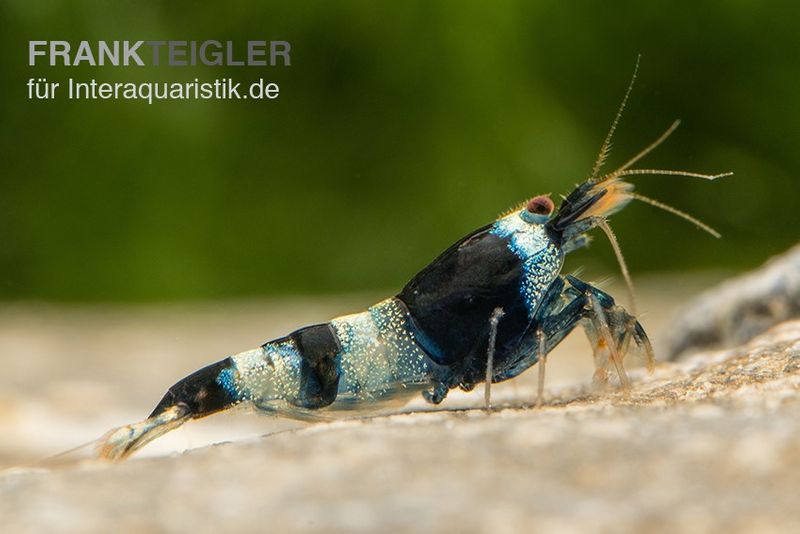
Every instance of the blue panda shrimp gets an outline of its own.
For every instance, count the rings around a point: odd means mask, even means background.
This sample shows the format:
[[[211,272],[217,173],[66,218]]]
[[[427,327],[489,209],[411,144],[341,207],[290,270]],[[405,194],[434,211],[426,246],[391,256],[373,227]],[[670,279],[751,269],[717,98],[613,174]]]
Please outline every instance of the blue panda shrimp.
[[[629,351],[641,355],[651,367],[654,361],[652,346],[631,302],[631,312],[615,302],[611,295],[572,275],[561,273],[565,256],[589,244],[589,232],[599,227],[609,238],[632,296],[632,282],[608,219],[636,199],[675,214],[718,237],[714,230],[685,213],[636,192],[628,178],[640,175],[675,175],[712,179],[732,173],[709,175],[684,171],[638,168],[633,166],[675,131],[677,120],[654,142],[613,172],[601,174],[615,131],[636,77],[636,70],[588,179],[576,186],[556,208],[549,195],[537,195],[454,243],[415,276],[394,296],[378,302],[365,311],[335,318],[327,323],[307,326],[253,349],[232,355],[190,374],[171,387],[145,420],[111,430],[96,443],[101,459],[122,460],[152,440],[193,419],[202,418],[245,402],[276,416],[307,419],[317,414],[402,402],[419,393],[431,404],[442,403],[452,388],[469,390],[484,382],[487,406],[491,384],[512,379],[538,363],[539,373],[537,404],[541,404],[547,355],[577,326],[583,326],[593,349],[596,381],[603,383],[614,373],[624,391],[630,387],[623,362]]]

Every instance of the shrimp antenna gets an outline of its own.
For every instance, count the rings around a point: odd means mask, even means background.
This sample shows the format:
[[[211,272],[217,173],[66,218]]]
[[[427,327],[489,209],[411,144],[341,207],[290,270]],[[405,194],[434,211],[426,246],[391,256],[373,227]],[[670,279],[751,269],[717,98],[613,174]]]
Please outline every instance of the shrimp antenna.
[[[665,141],[677,128],[681,122],[680,120],[675,120],[663,134],[657,139],[611,174],[615,174],[627,169],[637,162]]]
[[[79,451],[96,445],[98,440],[93,440],[60,452],[41,458],[40,458],[28,463],[16,466],[14,467],[34,468],[39,467],[43,467],[56,464],[63,461],[69,461],[67,457]],[[1,474],[4,470],[0,470]]]
[[[633,198],[668,212],[684,219],[717,238],[721,237],[720,233],[715,230],[701,221],[684,212],[664,203],[646,196],[632,192],[628,194]]]
[[[734,172],[728,172],[716,174],[708,174],[692,172],[680,170],[650,169],[627,169],[623,170],[617,171],[604,176],[602,180],[616,178],[624,176],[645,175],[665,175],[701,178],[709,180],[714,180],[723,177],[732,176]]]
[[[638,54],[634,71],[625,94],[605,139],[601,147],[600,151],[592,169],[592,173],[589,181],[595,181],[597,176],[605,162],[610,152],[612,139],[623,112],[625,108],[630,94],[637,76],[640,62],[641,54]]]
[[[627,289],[629,296],[631,312],[635,317],[637,314],[637,310],[635,294],[633,283],[618,241],[608,222],[603,218],[599,218],[598,227],[601,228],[608,238],[614,251],[617,260],[620,267],[621,272],[626,283]]]

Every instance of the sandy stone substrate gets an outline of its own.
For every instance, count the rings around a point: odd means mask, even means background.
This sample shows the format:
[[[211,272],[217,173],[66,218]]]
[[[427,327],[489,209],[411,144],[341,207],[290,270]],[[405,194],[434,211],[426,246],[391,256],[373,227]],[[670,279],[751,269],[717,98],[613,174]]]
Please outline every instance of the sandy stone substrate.
[[[16,468],[0,473],[0,515],[4,532],[77,531],[83,532],[172,531],[213,532],[224,530],[275,532],[294,530],[337,532],[411,531],[518,532],[709,532],[800,532],[800,320],[781,324],[743,346],[725,351],[701,353],[679,362],[660,364],[652,375],[633,371],[634,388],[627,398],[618,392],[593,393],[583,386],[551,390],[547,407],[531,409],[532,390],[521,389],[500,398],[491,414],[472,404],[461,408],[326,423],[162,457],[133,459],[115,466],[95,461],[73,462],[53,468]]]

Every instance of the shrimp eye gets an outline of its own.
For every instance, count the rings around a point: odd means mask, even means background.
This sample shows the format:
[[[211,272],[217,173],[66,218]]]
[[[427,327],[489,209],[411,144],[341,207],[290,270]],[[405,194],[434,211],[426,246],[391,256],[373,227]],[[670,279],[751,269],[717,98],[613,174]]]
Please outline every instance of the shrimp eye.
[[[526,205],[521,214],[523,220],[529,223],[542,224],[547,221],[554,210],[554,204],[548,195],[540,195],[531,199]]]

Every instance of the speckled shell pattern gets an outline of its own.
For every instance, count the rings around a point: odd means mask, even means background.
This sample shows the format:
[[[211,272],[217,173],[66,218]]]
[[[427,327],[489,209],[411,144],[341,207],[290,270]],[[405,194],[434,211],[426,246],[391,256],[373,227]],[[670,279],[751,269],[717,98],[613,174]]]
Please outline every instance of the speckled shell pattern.
[[[335,318],[329,323],[301,329],[287,336],[231,357],[231,365],[220,372],[216,381],[234,401],[250,401],[266,409],[279,409],[282,404],[289,407],[318,408],[339,402],[374,401],[417,391],[442,379],[442,374],[449,375],[448,387],[483,373],[491,310],[502,307],[506,313],[497,330],[497,365],[518,360],[520,352],[533,350],[523,343],[544,294],[561,269],[564,256],[543,225],[527,223],[515,212],[461,239],[415,277],[398,296],[385,299],[362,312]]]

